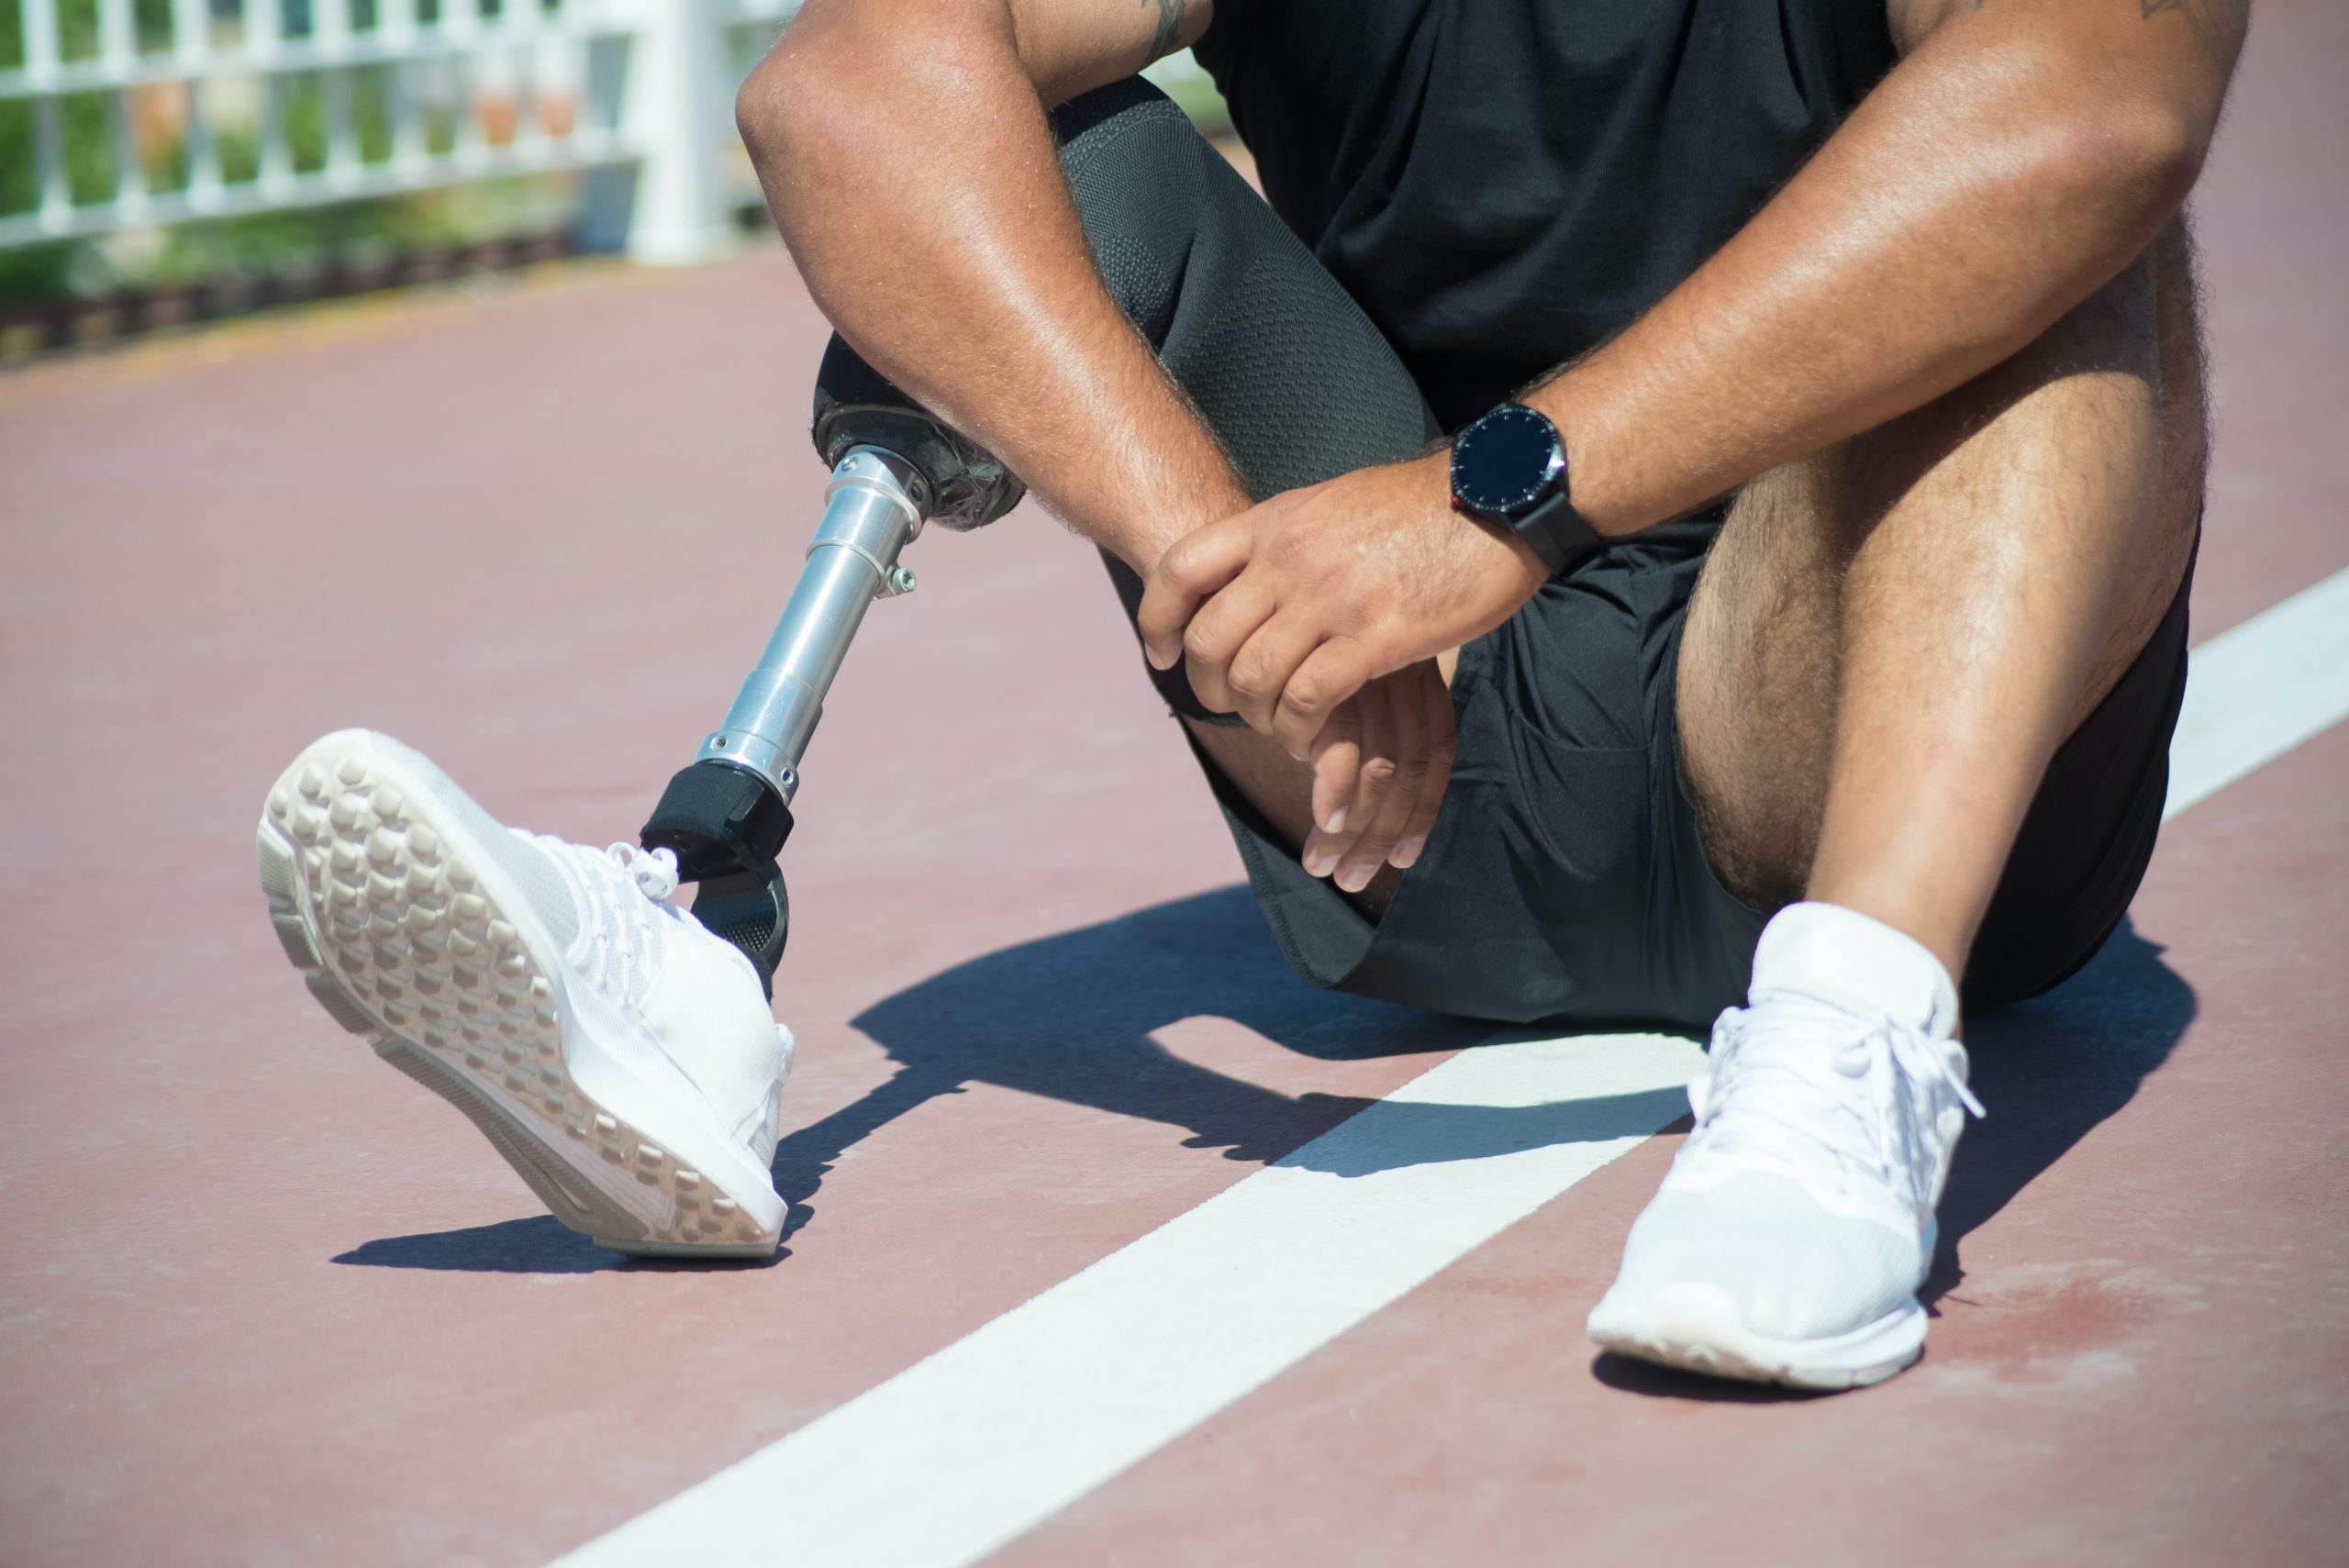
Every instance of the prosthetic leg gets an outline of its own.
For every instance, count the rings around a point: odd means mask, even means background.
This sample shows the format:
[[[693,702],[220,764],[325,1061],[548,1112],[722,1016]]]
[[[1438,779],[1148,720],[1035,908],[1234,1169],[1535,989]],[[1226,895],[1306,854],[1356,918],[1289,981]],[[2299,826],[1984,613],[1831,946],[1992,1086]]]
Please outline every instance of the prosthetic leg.
[[[646,851],[673,852],[679,881],[699,884],[691,913],[750,959],[769,995],[788,933],[789,905],[777,857],[795,823],[791,809],[802,758],[821,715],[823,700],[871,602],[913,592],[917,578],[897,558],[928,522],[962,532],[991,522],[1017,505],[1024,487],[999,462],[929,416],[834,336],[818,368],[812,433],[817,450],[833,472],[826,505],[800,575],[755,670],[746,678],[721,727],[705,740],[693,762],[673,777],[639,837]]]
[[[1108,291],[1220,439],[1258,497],[1410,454],[1440,430],[1409,373],[1358,306],[1167,98],[1135,77],[1095,90],[1052,113],[1062,165]],[[963,530],[993,521],[1020,498],[1023,486],[993,458],[934,421],[835,337],[818,370],[814,437],[834,481],[806,567],[762,659],[720,728],[672,782],[640,836],[647,850],[674,850],[681,879],[701,884],[692,913],[746,953],[769,984],[786,935],[789,912],[775,857],[790,829],[798,767],[829,686],[870,602],[913,587],[897,554],[928,521]],[[1209,719],[1178,668],[1151,676],[1173,710]],[[1104,557],[1130,613],[1143,586],[1119,562]]]

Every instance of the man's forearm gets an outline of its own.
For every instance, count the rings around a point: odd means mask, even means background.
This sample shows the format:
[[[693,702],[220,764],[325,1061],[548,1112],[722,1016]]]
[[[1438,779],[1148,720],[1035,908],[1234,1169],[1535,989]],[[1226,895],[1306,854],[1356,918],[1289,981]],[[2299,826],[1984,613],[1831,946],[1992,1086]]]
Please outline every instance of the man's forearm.
[[[1248,497],[1225,458],[1101,284],[1064,182],[1032,72],[1005,11],[811,2],[746,87],[739,111],[775,218],[818,303],[850,343],[909,394],[1007,462],[1050,508],[1141,572],[1188,528],[1246,506]],[[1108,67],[1105,79],[1126,74],[1140,60]]]
[[[1687,511],[1763,473],[1919,406],[2013,354],[2114,274],[2150,239],[2192,184],[2239,38],[2135,0],[1989,0],[1937,28],[1863,104],[1803,171],[1709,262],[1623,334],[1528,396],[1565,432],[1576,503],[1602,533],[1626,533]],[[2237,16],[2225,0],[2189,0],[2221,24]]]

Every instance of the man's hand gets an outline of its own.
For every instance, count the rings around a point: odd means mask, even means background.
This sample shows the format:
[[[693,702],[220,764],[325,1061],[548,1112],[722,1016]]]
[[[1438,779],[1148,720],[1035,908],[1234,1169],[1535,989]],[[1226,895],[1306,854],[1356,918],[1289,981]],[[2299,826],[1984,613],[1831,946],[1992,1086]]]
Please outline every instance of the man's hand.
[[[1301,848],[1301,862],[1313,876],[1330,876],[1346,892],[1361,892],[1385,862],[1405,870],[1416,862],[1434,824],[1457,749],[1453,707],[1447,684],[1434,660],[1424,660],[1369,682],[1338,707],[1311,747],[1314,779],[1310,808],[1315,827]]]
[[[1531,596],[1547,576],[1540,560],[1521,539],[1456,512],[1450,504],[1447,460],[1441,454],[1364,470],[1282,495],[1187,535],[1166,551],[1151,575],[1138,620],[1151,661],[1162,670],[1185,657],[1193,688],[1207,706],[1238,712],[1252,728],[1275,736],[1300,761],[1313,758],[1316,740],[1368,682],[1430,660],[1497,627]],[[1366,738],[1376,720],[1367,709],[1358,716]]]

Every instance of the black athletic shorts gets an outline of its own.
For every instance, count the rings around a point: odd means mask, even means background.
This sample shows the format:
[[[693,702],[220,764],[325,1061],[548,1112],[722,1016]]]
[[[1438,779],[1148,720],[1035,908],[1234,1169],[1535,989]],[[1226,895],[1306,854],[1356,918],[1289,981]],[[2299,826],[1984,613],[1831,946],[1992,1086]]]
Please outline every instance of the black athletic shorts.
[[[1200,756],[1279,945],[1307,981],[1424,1008],[1502,1021],[1655,1022],[1701,1029],[1743,995],[1765,912],[1732,897],[1711,871],[1682,773],[1674,714],[1677,655],[1686,612],[1720,516],[1685,519],[1618,542],[1543,589],[1504,627],[1464,648],[1453,686],[1461,750],[1428,846],[1375,925],[1297,856],[1204,754]],[[1438,431],[1425,401],[1386,341],[1311,254],[1165,100],[1138,80],[1099,90],[1056,114],[1063,165],[1105,281],[1261,495],[1411,454]],[[2026,819],[1963,979],[1973,1010],[2043,992],[2087,962],[2118,925],[2146,868],[2167,786],[2167,746],[2184,692],[2189,570],[2159,628],[2115,688],[2056,754]],[[1201,711],[1179,668],[1152,676],[1176,711]],[[1114,561],[1110,572],[1130,612],[1141,586]]]

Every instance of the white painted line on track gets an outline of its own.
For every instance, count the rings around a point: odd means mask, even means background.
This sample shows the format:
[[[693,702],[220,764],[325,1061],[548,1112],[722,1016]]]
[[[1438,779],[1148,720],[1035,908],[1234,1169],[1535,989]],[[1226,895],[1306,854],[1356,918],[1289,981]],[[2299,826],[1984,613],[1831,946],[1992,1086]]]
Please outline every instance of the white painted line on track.
[[[2195,648],[2190,653],[2188,684],[2171,751],[2171,776],[2164,814],[2166,820],[2349,716],[2349,571],[2342,571]]]
[[[795,1568],[955,1568],[998,1548],[1272,1378],[1678,1118],[1702,1051],[1688,1040],[1657,1035],[1592,1035],[1490,1043],[1453,1057],[1319,1139],[858,1397],[560,1561],[563,1568],[789,1563]],[[2164,817],[2171,817],[2349,716],[2349,572],[2340,573],[2193,650]]]
[[[966,1563],[1006,1543],[1291,1365],[1685,1114],[1685,1084],[1703,1060],[1693,1041],[1662,1035],[1593,1035],[1491,1043],[1453,1056],[1319,1138],[845,1405],[562,1560],[564,1568],[647,1565],[936,1568]],[[1577,1342],[1578,1324],[1562,1321],[1559,1333]]]

